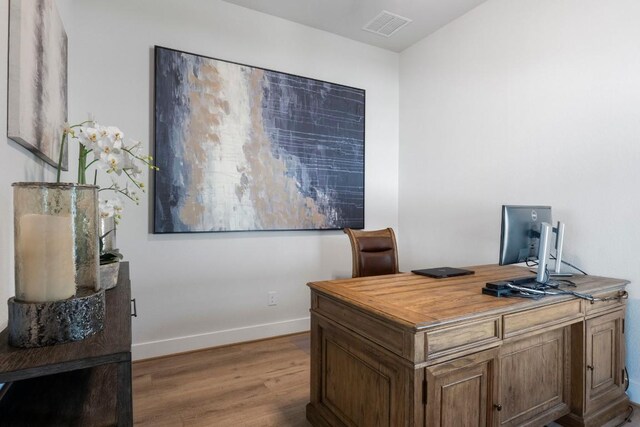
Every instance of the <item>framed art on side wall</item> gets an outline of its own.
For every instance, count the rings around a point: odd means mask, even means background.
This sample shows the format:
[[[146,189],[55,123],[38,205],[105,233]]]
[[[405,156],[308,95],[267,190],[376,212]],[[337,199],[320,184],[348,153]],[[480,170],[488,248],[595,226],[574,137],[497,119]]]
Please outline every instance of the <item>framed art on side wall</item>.
[[[9,40],[8,115],[7,135],[54,167],[58,165],[63,127],[67,119],[67,36],[61,20],[56,9],[54,0],[10,0]],[[62,169],[67,170],[67,151],[66,146],[62,158]]]
[[[161,47],[155,47],[155,158],[160,170],[155,176],[154,213],[154,233],[171,233],[265,230],[320,230],[364,227],[364,172],[365,90],[211,58]]]

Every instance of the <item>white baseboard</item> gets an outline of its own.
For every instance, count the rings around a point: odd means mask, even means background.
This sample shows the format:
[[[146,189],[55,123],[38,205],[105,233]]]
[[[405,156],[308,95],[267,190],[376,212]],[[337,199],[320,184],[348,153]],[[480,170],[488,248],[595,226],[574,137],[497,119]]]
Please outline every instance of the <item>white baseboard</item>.
[[[138,360],[184,352],[213,347],[236,343],[261,339],[300,332],[309,331],[310,327],[310,317],[284,321],[231,329],[169,339],[132,344],[132,360]]]
[[[630,378],[629,383],[629,387],[627,391],[627,393],[631,401],[637,405],[640,405],[640,381],[635,380]]]

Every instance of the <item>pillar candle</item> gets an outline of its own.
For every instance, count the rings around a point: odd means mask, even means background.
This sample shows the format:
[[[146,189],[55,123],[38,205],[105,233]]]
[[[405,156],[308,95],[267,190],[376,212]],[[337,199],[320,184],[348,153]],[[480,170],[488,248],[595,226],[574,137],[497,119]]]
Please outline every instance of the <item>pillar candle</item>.
[[[16,299],[21,301],[34,302],[56,301],[66,299],[75,295],[76,290],[72,224],[71,218],[68,214],[59,216],[36,214],[26,214],[19,218],[18,224],[19,230],[16,243],[17,264],[16,275]]]

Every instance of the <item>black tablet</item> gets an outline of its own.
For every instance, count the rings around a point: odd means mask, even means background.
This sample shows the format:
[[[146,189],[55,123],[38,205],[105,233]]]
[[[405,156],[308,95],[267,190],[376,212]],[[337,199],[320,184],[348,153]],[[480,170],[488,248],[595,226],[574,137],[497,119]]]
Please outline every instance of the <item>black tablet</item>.
[[[425,269],[417,270],[412,270],[412,274],[413,273],[430,277],[435,278],[444,278],[475,274],[474,271],[470,270],[448,267],[438,267],[436,268]]]

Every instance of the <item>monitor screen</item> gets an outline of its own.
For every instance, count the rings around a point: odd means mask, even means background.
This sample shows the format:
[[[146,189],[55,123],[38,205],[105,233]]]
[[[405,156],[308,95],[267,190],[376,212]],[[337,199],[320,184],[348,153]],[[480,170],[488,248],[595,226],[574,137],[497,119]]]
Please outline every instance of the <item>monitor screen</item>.
[[[502,265],[520,263],[529,260],[537,260],[540,238],[541,223],[545,222],[551,224],[552,222],[550,206],[523,206],[503,205],[502,210],[502,217],[500,251],[499,264]]]

